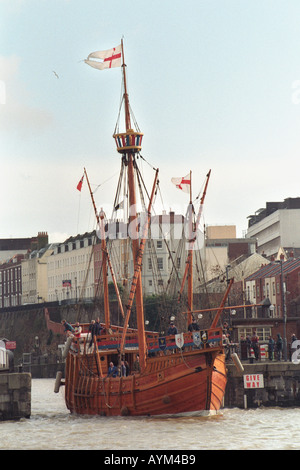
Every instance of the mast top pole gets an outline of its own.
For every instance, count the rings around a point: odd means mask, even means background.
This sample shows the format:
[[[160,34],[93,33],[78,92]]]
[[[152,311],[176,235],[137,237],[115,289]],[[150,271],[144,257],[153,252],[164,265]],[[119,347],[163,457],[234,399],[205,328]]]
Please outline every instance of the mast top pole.
[[[131,127],[131,123],[129,107],[129,98],[127,90],[126,68],[124,53],[123,39],[121,39],[122,60],[123,77],[124,83],[124,91],[125,111],[125,121],[126,131],[127,131],[132,128]]]
[[[127,88],[126,67],[124,53],[123,39],[121,39],[122,68],[123,72],[123,81],[124,91],[123,95],[125,116],[125,132],[118,132],[113,135],[117,147],[117,151],[123,155],[128,153],[134,154],[140,151],[142,147],[142,142],[143,134],[139,131],[132,129],[130,112],[129,99]]]

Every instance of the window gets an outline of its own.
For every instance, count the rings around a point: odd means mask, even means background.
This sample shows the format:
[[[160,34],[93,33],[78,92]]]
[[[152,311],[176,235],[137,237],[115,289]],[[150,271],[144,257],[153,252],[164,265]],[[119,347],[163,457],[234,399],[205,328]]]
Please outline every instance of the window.
[[[157,258],[158,269],[161,270],[163,270],[163,258]]]
[[[157,243],[157,249],[162,249],[162,240],[158,240]]]
[[[277,294],[280,294],[280,285],[278,281],[276,287],[277,285]]]
[[[152,262],[151,258],[148,258],[148,269],[151,270],[152,270]]]
[[[250,298],[250,288],[251,287],[247,286],[247,299],[249,302]]]
[[[259,342],[262,343],[268,342],[269,336],[271,336],[271,327],[244,327],[238,329],[238,338],[240,341],[243,336],[245,340],[247,336],[252,336],[254,331],[256,331],[257,335],[259,338]]]
[[[269,340],[269,336],[271,336],[271,327],[258,327],[256,330],[260,342],[265,342]]]

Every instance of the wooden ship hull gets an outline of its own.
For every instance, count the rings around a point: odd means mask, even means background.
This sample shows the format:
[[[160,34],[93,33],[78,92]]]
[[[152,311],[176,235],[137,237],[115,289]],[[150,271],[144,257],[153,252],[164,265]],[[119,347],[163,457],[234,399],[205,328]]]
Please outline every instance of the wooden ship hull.
[[[174,343],[174,338],[167,338],[167,350],[160,352],[157,342],[157,338],[150,340],[151,346],[145,368],[142,373],[134,372],[124,377],[107,377],[108,365],[111,359],[117,357],[118,351],[100,345],[106,342],[101,338],[98,349],[91,353],[85,353],[87,344],[84,340],[79,346],[72,344],[67,356],[65,375],[65,398],[67,407],[71,413],[90,415],[115,416],[195,416],[215,413],[221,408],[226,386],[226,374],[225,357],[220,343],[222,339],[220,335],[220,330],[213,331],[214,339],[200,346],[194,345],[192,334],[188,333],[184,335],[184,345],[182,349],[177,347]],[[127,352],[125,347],[125,358],[132,362],[135,356],[135,352]]]

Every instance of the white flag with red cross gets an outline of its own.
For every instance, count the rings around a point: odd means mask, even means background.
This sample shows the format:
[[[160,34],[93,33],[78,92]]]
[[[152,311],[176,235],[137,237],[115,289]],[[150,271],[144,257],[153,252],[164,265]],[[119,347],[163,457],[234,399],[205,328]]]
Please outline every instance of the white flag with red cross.
[[[109,68],[120,67],[121,65],[121,43],[120,45],[111,49],[104,51],[98,51],[90,53],[88,57],[85,61],[88,65],[97,69],[101,70]],[[101,61],[95,60],[89,60],[92,59],[101,59]]]
[[[190,174],[186,176],[178,178],[171,178],[172,183],[179,189],[187,193],[191,192],[190,191],[191,181]]]

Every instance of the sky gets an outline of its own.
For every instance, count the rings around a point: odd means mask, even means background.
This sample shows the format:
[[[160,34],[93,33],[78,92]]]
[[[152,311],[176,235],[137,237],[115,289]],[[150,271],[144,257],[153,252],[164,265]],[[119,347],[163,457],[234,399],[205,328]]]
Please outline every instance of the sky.
[[[120,169],[120,155],[116,152],[113,134],[118,115],[121,89],[121,68],[98,71],[83,62],[90,52],[109,49],[118,45],[123,37],[130,103],[140,128],[144,135],[141,155],[154,167],[159,169],[162,209],[184,213],[189,198],[172,184],[171,178],[185,176],[192,170],[193,195],[198,193],[209,170],[211,175],[204,208],[204,223],[211,225],[236,225],[238,238],[245,235],[249,216],[269,202],[300,196],[299,170],[300,134],[300,1],[294,0],[109,0],[0,0],[0,152],[1,174],[0,197],[0,238],[32,237],[43,231],[48,232],[51,243],[64,241],[67,237],[93,230],[95,218],[87,185],[79,192],[76,187],[86,168],[94,194],[96,206],[110,212]],[[149,165],[145,164],[144,172],[148,174]]]

